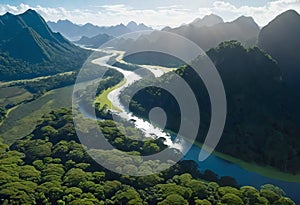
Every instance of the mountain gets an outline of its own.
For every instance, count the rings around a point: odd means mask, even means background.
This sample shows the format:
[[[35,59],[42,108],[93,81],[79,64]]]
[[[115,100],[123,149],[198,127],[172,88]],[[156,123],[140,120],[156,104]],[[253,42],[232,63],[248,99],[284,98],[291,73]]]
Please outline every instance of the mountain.
[[[267,25],[263,27],[259,35],[258,45],[267,52],[274,58],[277,60],[283,72],[283,78],[286,82],[288,84],[294,87],[298,90],[298,86],[300,85],[300,59],[299,55],[300,41],[300,15],[296,11],[292,10],[288,10],[278,16]]]
[[[107,26],[97,26],[90,23],[88,23],[84,25],[78,25],[73,23],[68,20],[60,20],[55,23],[56,22],[48,22],[49,27],[54,31],[62,33],[65,36],[69,39],[74,41],[79,40],[82,36],[89,37],[93,37],[99,34],[105,34],[116,37],[124,34],[136,31],[145,30],[151,30],[153,29],[142,24],[137,25],[134,21],[130,22],[126,27],[124,24],[121,24],[113,26],[105,27]]]
[[[204,19],[198,18],[196,19],[190,24],[197,27],[202,27],[206,26],[208,27],[213,26],[220,23],[224,23],[223,19],[220,17],[216,15],[212,14],[208,15],[207,15],[202,18]]]
[[[14,15],[7,13],[0,17],[0,51],[2,58],[0,58],[0,66],[1,80],[18,79],[26,77],[32,77],[55,73],[80,68],[88,54],[88,52],[76,46],[67,40],[59,33],[52,32],[42,17],[36,12],[30,9],[19,15]],[[10,65],[8,62],[14,63]]]
[[[257,38],[259,34],[259,27],[255,22],[252,17],[248,17],[242,16],[231,22],[224,23],[220,17],[213,15],[204,17],[203,19],[197,19],[190,24],[171,29],[169,28],[165,28],[164,31],[172,32],[183,36],[191,40],[201,47],[203,50],[207,50],[211,48],[215,47],[220,43],[224,41],[233,40],[237,40],[241,42],[246,46],[251,46],[256,44]]]
[[[135,23],[137,22],[132,21],[128,23],[126,27],[130,29],[130,30],[134,32],[135,31],[151,30],[154,30],[150,27],[149,27],[142,23],[140,24]]]
[[[222,43],[214,49],[210,49],[207,54],[215,65],[222,79],[226,93],[227,103],[227,116],[226,123],[222,138],[217,147],[217,151],[225,153],[248,162],[253,162],[263,165],[269,165],[277,168],[285,172],[294,173],[300,173],[300,167],[299,163],[294,163],[300,160],[300,141],[298,135],[300,131],[299,125],[300,121],[298,104],[281,79],[281,71],[275,60],[257,47],[246,49],[239,43],[235,41],[231,41]],[[130,97],[132,90],[140,90],[134,95],[130,104],[130,110],[135,114],[147,118],[150,110],[155,107],[161,107],[167,115],[166,129],[170,129],[176,132],[180,126],[181,120],[191,121],[191,119],[182,119],[180,116],[180,109],[176,101],[169,93],[160,88],[164,86],[168,87],[168,82],[174,82],[179,74],[189,85],[194,93],[201,110],[200,117],[201,121],[197,138],[198,142],[203,143],[210,124],[211,108],[208,93],[201,79],[193,69],[189,66],[185,66],[173,73],[171,72],[158,79],[152,81],[149,85],[157,85],[156,87],[150,86],[144,82],[137,82],[127,89],[120,95],[123,103]],[[191,66],[196,68],[204,64],[201,56],[193,62]]]
[[[81,38],[79,41],[75,41],[74,43],[82,45],[89,47],[95,48],[99,48],[102,45],[110,40],[111,40],[115,37],[110,36],[106,34],[99,34],[95,36],[90,38],[85,36],[81,37]]]

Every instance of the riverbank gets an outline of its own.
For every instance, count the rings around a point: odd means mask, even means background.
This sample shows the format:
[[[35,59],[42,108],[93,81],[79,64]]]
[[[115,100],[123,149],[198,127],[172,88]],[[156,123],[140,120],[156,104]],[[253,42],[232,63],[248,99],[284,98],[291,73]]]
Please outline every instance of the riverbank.
[[[108,98],[108,94],[116,89],[120,88],[121,87],[127,82],[126,78],[122,78],[124,79],[119,83],[118,84],[103,91],[100,95],[96,97],[95,102],[95,103],[99,102],[101,108],[105,105],[107,105],[109,109],[114,110],[120,112],[122,112],[123,111],[114,105],[113,104]]]
[[[248,171],[253,172],[254,172],[263,176],[274,179],[289,182],[300,182],[300,174],[294,175],[289,173],[285,173],[277,169],[270,166],[261,166],[255,163],[246,162],[242,160],[237,158],[214,150],[212,154],[230,163],[231,163],[235,164]],[[203,144],[199,142],[195,141],[196,142],[190,142],[197,146],[197,147],[202,148]],[[175,136],[178,134],[170,130],[164,130],[167,132]],[[188,141],[188,139],[184,137],[183,136],[184,140]]]

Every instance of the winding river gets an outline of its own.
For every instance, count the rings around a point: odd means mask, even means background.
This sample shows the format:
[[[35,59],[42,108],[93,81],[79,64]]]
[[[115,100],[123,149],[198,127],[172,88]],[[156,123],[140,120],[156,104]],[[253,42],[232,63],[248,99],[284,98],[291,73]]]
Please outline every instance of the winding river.
[[[261,185],[268,184],[272,184],[280,187],[286,191],[287,196],[292,198],[298,204],[300,204],[300,182],[288,182],[281,180],[270,178],[261,174],[247,170],[236,164],[227,161],[213,154],[203,162],[199,162],[198,158],[201,148],[196,145],[192,145],[191,149],[185,154],[184,159],[194,161],[199,165],[199,169],[202,170],[210,169],[211,170],[220,176],[231,176],[237,180],[240,185],[250,185],[259,189]],[[155,127],[148,122],[135,116],[126,109],[121,103],[119,99],[120,92],[126,87],[138,80],[142,79],[142,77],[131,71],[126,71],[120,68],[108,65],[107,62],[112,57],[120,58],[122,53],[118,51],[104,51],[109,55],[94,60],[93,63],[115,69],[120,72],[123,73],[126,81],[122,86],[112,91],[108,94],[108,99],[123,112],[117,112],[121,117],[128,120],[133,119],[132,120],[137,128],[142,130],[147,135],[155,135],[160,137],[164,137],[168,146],[182,150],[189,142],[183,141],[172,141],[176,137],[172,134],[164,131],[159,128]],[[161,67],[155,66],[146,66],[142,66],[153,73],[156,78],[166,73],[166,69],[161,69]]]

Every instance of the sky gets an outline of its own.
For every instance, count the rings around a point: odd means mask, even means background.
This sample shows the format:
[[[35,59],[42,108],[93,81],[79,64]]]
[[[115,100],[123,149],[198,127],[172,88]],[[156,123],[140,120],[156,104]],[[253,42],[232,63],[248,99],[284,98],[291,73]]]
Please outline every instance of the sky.
[[[48,21],[54,21],[67,19],[75,23],[80,24],[91,23],[102,26],[108,26],[122,23],[126,24],[132,20],[138,23],[144,23],[155,28],[161,28],[165,26],[175,27],[185,23],[191,22],[197,18],[201,18],[212,13],[220,16],[226,21],[231,21],[242,15],[247,16],[252,16],[257,23],[261,26],[265,25],[279,14],[289,9],[294,9],[300,13],[300,0],[0,0],[0,14],[10,12],[14,14],[18,14],[23,12],[30,8],[35,10]]]

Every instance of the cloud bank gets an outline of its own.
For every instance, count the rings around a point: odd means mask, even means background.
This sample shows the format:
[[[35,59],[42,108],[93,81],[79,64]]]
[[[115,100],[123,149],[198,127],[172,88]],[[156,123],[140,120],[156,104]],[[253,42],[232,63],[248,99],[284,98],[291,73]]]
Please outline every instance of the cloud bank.
[[[84,24],[88,22],[99,25],[115,25],[121,23],[125,24],[132,20],[159,28],[169,25],[174,27],[184,23],[190,22],[194,19],[209,14],[213,13],[223,17],[225,21],[230,21],[242,15],[248,16],[252,16],[260,26],[264,26],[277,15],[289,9],[293,9],[300,12],[300,0],[273,0],[262,6],[236,6],[230,3],[223,1],[214,1],[210,7],[202,7],[193,9],[189,9],[182,5],[173,5],[148,9],[138,9],[122,4],[97,6],[87,9],[81,9],[81,8],[69,10],[62,7],[54,7],[30,6],[26,4],[22,4],[15,6],[7,4],[0,4],[0,14],[3,14],[7,12],[18,14],[23,12],[30,8],[35,10],[41,14],[47,21],[56,21],[60,19],[68,19],[78,24]]]

